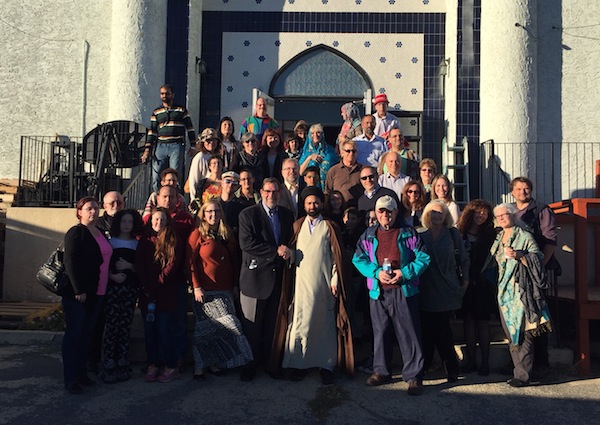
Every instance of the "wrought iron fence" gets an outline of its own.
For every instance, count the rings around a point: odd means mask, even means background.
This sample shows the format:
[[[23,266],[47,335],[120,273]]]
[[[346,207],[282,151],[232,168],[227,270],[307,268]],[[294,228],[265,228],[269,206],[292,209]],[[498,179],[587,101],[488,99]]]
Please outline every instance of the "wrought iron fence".
[[[151,187],[151,170],[149,165],[140,165],[132,167],[115,167],[109,162],[99,163],[87,158],[83,150],[81,138],[62,136],[22,136],[19,173],[19,194],[16,202],[17,206],[38,206],[71,207],[83,196],[89,195],[98,197],[110,190],[116,190],[123,193],[128,208],[143,209]]]
[[[596,177],[595,172],[595,160],[600,159],[600,143],[587,142],[539,143],[498,142],[493,140],[487,140],[480,145],[480,171],[479,176],[481,197],[493,203],[506,202],[513,202],[509,192],[509,184],[512,179],[519,176],[526,176],[531,179],[534,185],[534,197],[542,202],[547,203],[573,198],[593,198],[595,194]]]

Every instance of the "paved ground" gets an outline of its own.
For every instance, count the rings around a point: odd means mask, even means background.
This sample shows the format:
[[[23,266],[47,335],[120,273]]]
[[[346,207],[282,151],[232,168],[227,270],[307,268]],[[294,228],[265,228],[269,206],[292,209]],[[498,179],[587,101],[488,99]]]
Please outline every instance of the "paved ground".
[[[322,387],[315,371],[302,382],[276,381],[262,374],[252,383],[240,382],[237,374],[232,373],[224,377],[209,376],[205,382],[192,381],[190,371],[180,379],[167,384],[143,382],[137,365],[135,378],[125,383],[113,385],[99,384],[85,394],[76,396],[65,393],[61,381],[60,336],[42,333],[14,333],[8,338],[0,336],[0,424],[241,424],[395,424],[412,423],[435,424],[585,424],[600,423],[600,378],[579,379],[568,367],[553,371],[542,381],[542,385],[519,389],[508,387],[505,376],[493,374],[485,379],[474,374],[468,375],[455,384],[448,384],[442,379],[426,380],[426,393],[419,397],[411,397],[406,394],[406,385],[401,381],[374,389],[363,385],[367,375],[358,373],[354,380],[340,378],[334,386]]]

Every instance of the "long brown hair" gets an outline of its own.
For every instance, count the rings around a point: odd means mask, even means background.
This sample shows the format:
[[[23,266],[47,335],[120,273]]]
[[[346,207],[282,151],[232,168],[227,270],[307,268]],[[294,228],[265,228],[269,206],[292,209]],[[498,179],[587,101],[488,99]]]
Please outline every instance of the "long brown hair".
[[[177,242],[177,236],[173,226],[169,211],[165,208],[159,207],[152,210],[148,224],[149,230],[151,234],[155,232],[152,228],[152,216],[156,213],[161,213],[165,215],[166,219],[166,226],[161,231],[156,234],[155,250],[154,255],[154,260],[164,268],[175,259],[175,249]]]
[[[401,194],[401,202],[403,206],[406,211],[412,211],[413,208],[408,199],[407,190],[408,192],[409,188],[416,185],[418,190],[420,191],[420,195],[418,200],[415,205],[415,210],[423,210],[426,204],[425,193],[423,186],[421,182],[416,180],[411,180],[405,184],[402,189]]]
[[[456,226],[460,232],[464,237],[472,226],[475,214],[482,210],[488,211],[488,219],[478,228],[482,235],[490,235],[495,233],[494,229],[492,205],[486,201],[481,199],[476,199],[470,201],[466,206],[459,219]]]

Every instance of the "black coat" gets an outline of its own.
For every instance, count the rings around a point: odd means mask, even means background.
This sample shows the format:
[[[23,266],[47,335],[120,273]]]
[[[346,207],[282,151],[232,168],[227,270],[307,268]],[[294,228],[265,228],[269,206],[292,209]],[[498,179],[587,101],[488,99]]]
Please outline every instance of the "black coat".
[[[239,217],[239,242],[242,253],[242,260],[239,285],[241,293],[249,297],[260,299],[267,299],[271,294],[275,285],[281,285],[282,272],[285,263],[277,254],[277,246],[268,216],[261,203],[242,210]],[[294,219],[293,213],[289,209],[279,206],[280,234],[280,244],[287,245],[291,239]]]
[[[70,228],[65,236],[64,243],[65,252],[64,257],[65,267],[75,294],[81,294],[94,295],[97,291],[99,279],[100,269],[103,259],[98,243],[86,226],[79,224]]]

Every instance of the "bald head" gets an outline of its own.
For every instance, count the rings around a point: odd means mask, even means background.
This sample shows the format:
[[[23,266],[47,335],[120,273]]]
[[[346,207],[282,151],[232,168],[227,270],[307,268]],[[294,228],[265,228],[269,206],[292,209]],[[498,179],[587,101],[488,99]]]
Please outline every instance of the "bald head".
[[[119,192],[115,191],[109,191],[104,195],[103,200],[103,207],[108,215],[113,216],[119,211],[124,209],[124,201],[122,196]]]

